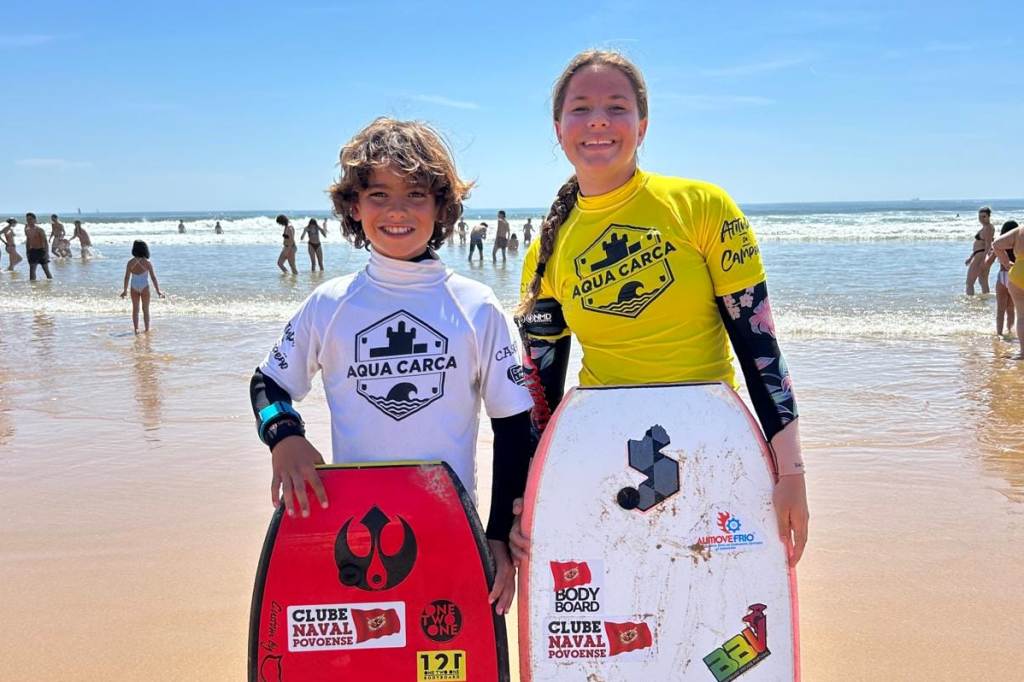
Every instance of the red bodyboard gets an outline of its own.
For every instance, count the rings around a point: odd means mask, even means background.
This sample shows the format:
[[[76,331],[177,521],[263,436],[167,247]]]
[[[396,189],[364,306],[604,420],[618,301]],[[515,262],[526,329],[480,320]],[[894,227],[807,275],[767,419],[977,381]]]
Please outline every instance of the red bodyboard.
[[[272,518],[257,572],[250,621],[248,678],[252,682],[340,680],[508,682],[509,678],[505,624],[487,601],[495,575],[483,530],[469,495],[447,463],[327,466],[318,468],[331,505],[324,511],[314,500],[309,518],[288,517],[280,506]]]

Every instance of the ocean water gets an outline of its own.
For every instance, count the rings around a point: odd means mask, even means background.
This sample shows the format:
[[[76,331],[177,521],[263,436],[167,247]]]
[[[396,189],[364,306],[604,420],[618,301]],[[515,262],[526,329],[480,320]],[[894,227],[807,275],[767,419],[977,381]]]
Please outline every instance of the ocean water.
[[[786,335],[799,337],[906,338],[925,339],[984,336],[992,330],[991,299],[964,297],[965,258],[969,255],[976,224],[977,201],[841,204],[782,204],[745,207],[763,247],[777,320]],[[300,300],[320,281],[358,269],[367,257],[343,241],[338,221],[331,219],[324,243],[326,273],[310,275],[308,254],[301,243],[297,255],[298,277],[279,276],[275,265],[280,249],[280,230],[270,213],[185,215],[187,233],[177,233],[178,216],[126,214],[86,216],[84,221],[99,257],[84,263],[77,258],[51,263],[55,281],[25,287],[25,262],[18,273],[0,275],[0,310],[43,311],[57,315],[123,315],[128,304],[118,299],[132,240],[141,238],[149,244],[157,274],[169,298],[154,304],[155,315],[211,316],[218,319],[285,320]],[[469,264],[457,243],[443,247],[440,254],[452,268],[490,284],[507,306],[515,303],[523,249],[495,267],[490,263],[490,242],[485,243],[485,264]],[[1010,218],[1024,219],[1023,201],[995,202],[995,224]],[[511,229],[520,235],[527,215],[539,223],[540,209],[509,210]],[[468,210],[465,218],[470,225],[487,219],[493,236],[495,211]],[[311,215],[294,214],[291,219],[300,231]],[[219,218],[225,234],[214,235],[213,224]]]

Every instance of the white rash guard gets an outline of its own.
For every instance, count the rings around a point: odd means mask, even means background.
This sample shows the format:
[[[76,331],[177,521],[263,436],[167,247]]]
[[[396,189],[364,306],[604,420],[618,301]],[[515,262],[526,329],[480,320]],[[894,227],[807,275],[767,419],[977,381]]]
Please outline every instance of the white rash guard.
[[[308,394],[313,376],[321,370],[331,416],[333,463],[409,460],[445,460],[476,499],[475,446],[481,397],[490,418],[508,417],[531,409],[533,400],[524,386],[517,337],[490,287],[449,271],[440,260],[400,261],[371,252],[367,266],[359,272],[323,283],[307,298],[285,328],[281,337],[259,368],[298,401]]]

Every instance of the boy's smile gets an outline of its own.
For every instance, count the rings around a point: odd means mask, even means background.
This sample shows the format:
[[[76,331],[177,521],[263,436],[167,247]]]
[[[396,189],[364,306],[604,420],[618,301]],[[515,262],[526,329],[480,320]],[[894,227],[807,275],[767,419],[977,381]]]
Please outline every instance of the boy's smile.
[[[352,208],[352,217],[362,223],[364,233],[376,252],[391,258],[407,260],[423,254],[433,234],[437,216],[436,200],[428,187],[417,184],[405,174],[386,166],[373,169],[371,173],[367,188],[359,192],[358,200]]]

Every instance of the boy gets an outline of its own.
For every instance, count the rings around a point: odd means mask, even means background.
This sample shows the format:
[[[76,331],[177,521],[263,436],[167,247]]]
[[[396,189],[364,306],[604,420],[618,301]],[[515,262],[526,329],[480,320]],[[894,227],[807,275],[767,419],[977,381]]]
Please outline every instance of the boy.
[[[250,394],[261,440],[271,449],[273,503],[282,492],[287,513],[308,516],[307,483],[323,508],[328,503],[314,466],[325,459],[305,437],[304,424],[291,403],[306,396],[316,373],[321,372],[331,414],[333,462],[445,459],[470,491],[475,491],[475,449],[480,402],[486,407],[494,433],[494,469],[491,509],[486,531],[498,572],[491,598],[499,614],[506,612],[516,586],[507,541],[512,522],[512,500],[524,490],[530,452],[530,395],[521,382],[518,348],[508,321],[490,287],[447,270],[435,252],[451,234],[471,185],[459,179],[447,149],[436,132],[422,124],[381,118],[360,132],[341,150],[342,177],[329,189],[344,234],[357,247],[370,249],[369,265],[355,273],[328,281],[309,296],[285,328],[281,338],[254,373]]]

